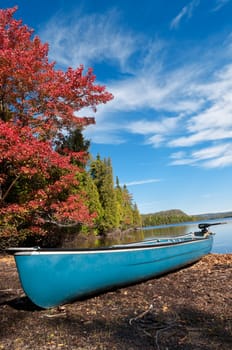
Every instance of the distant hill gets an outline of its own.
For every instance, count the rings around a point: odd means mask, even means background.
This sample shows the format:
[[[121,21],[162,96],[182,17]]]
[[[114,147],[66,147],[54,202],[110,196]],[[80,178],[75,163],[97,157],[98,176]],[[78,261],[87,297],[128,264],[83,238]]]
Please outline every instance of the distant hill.
[[[146,215],[157,215],[166,216],[173,215],[188,216],[188,215],[181,210],[179,209],[171,209],[169,210],[156,212],[151,214],[143,214]]]
[[[228,218],[232,218],[232,211],[228,211],[230,212],[222,212],[212,213],[198,214],[193,216],[197,218],[197,220],[213,219]]]
[[[142,219],[142,222],[143,226],[151,226],[167,224],[171,224],[183,222],[193,221],[198,220],[194,217],[188,215],[181,210],[179,209],[172,209],[170,210],[163,211],[152,213],[147,214],[143,214],[141,215]]]
[[[155,212],[156,213],[143,214],[141,215],[142,219],[142,222],[143,226],[153,226],[167,224],[181,223],[182,222],[197,221],[208,220],[213,219],[232,218],[232,211],[228,212],[208,213],[203,214],[189,215],[179,209],[170,209],[170,210]]]

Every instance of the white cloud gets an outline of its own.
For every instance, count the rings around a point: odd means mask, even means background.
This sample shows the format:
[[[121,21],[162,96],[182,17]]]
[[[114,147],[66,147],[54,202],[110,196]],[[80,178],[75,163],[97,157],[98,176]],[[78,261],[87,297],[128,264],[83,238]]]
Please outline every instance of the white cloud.
[[[174,139],[167,144],[171,147],[188,147],[203,143],[207,141],[212,141],[232,138],[232,130],[218,129],[210,128],[210,126],[207,130],[201,131],[193,134],[189,136],[185,136],[178,138]]]
[[[229,152],[231,148],[231,144],[227,143],[228,144],[222,144],[206,148],[200,150],[194,151],[192,155],[194,159],[204,160],[207,159],[216,158],[222,155],[228,154],[226,153]]]
[[[166,137],[176,130],[180,126],[181,116],[179,117],[166,118],[164,117],[159,120],[139,120],[130,122],[129,121],[125,127],[126,130],[131,133],[145,135],[143,136],[148,136],[145,143],[153,146],[154,147],[158,147],[166,141]]]
[[[127,186],[143,185],[153,183],[159,182],[162,180],[158,179],[144,179],[146,180],[142,180],[132,181],[125,184]]]
[[[228,64],[216,70],[210,79],[206,79],[208,70],[211,71],[211,62],[202,56],[202,60],[197,67],[191,64],[169,72],[169,78],[163,70],[155,72],[154,76],[146,76],[140,77],[140,71],[135,71],[135,76],[116,82],[112,82],[110,89],[115,96],[114,100],[103,108],[100,117],[106,120],[120,115],[124,116],[124,112],[129,113],[126,119],[111,124],[112,128],[107,131],[115,133],[123,132],[144,135],[146,144],[150,144],[154,147],[166,146],[180,148],[185,147],[202,146],[206,142],[220,141],[232,138],[232,65]],[[189,165],[215,166],[231,164],[229,155],[219,155],[218,159],[203,164],[202,160],[194,157],[194,153],[189,153],[188,156],[173,160],[172,165],[184,164]],[[144,115],[146,109],[150,110],[145,117],[140,118],[140,114]],[[130,111],[133,119],[130,121]],[[225,49],[225,56],[229,53]],[[217,54],[214,58],[217,62]]]
[[[148,69],[134,70],[134,76],[119,81],[115,81],[108,84],[108,87],[115,97],[110,106],[111,110],[124,110],[131,111],[138,110],[138,108],[150,108],[154,110],[163,110],[172,112],[185,113],[193,112],[199,110],[204,100],[191,96],[192,92],[191,87],[192,81],[197,78],[199,73],[192,67],[184,66],[181,68],[171,71],[165,71],[165,69],[157,72],[153,66],[155,67],[156,63],[154,62],[150,62],[149,66],[145,67]]]
[[[176,148],[172,156],[172,165],[185,164],[208,166],[223,166],[231,164],[231,156],[228,149],[213,158],[203,158],[203,154],[210,154],[216,150],[208,147],[216,147],[215,140],[219,143],[232,139],[232,60],[232,34],[221,40],[224,46],[218,45],[200,47],[201,43],[197,43],[198,49],[194,54],[195,47],[191,48],[189,53],[179,50],[177,62],[172,54],[172,44],[159,39],[153,40],[139,34],[131,32],[120,26],[119,12],[113,11],[104,14],[84,16],[76,13],[66,21],[56,17],[50,21],[44,31],[40,35],[43,40],[51,43],[50,52],[52,59],[56,60],[59,65],[70,66],[74,67],[82,63],[86,66],[98,63],[110,65],[118,70],[121,75],[121,79],[108,81],[107,90],[113,93],[114,99],[105,105],[99,106],[96,116],[96,125],[87,128],[85,134],[92,142],[110,144],[119,144],[124,142],[129,138],[129,134],[144,135],[144,143],[157,147],[163,146]],[[172,22],[172,27],[176,28],[184,18],[190,18],[201,1],[194,0],[184,7],[177,17]],[[191,151],[183,153],[182,147],[186,149],[191,147]]]
[[[230,143],[225,143],[203,148],[202,149],[190,152],[182,152],[184,151],[173,153],[171,156],[171,165],[186,165],[201,166],[207,168],[212,168],[223,167],[227,166],[232,165],[232,149]]]
[[[201,82],[195,82],[195,86],[193,88],[194,94],[201,96],[205,101],[205,107],[201,109],[198,113],[192,113],[186,123],[186,132],[184,136],[177,137],[169,142],[169,146],[176,147],[187,147],[203,143],[207,141],[223,140],[232,138],[232,65],[229,64],[224,67],[215,74],[210,82],[203,83]]]
[[[204,167],[209,168],[225,167],[230,166],[232,165],[232,151],[230,150],[228,150],[225,154],[220,156],[220,157],[215,158],[204,163]]]
[[[154,134],[152,133],[164,134],[169,133],[176,129],[177,126],[180,121],[181,117],[176,117],[170,118],[164,117],[159,120],[140,120],[129,122],[127,125],[127,127],[130,132],[145,135]]]
[[[107,61],[117,63],[123,67],[125,61],[127,61],[137,48],[137,45],[141,44],[139,36],[135,38],[129,32],[125,33],[118,22],[119,18],[117,11],[113,11],[100,15],[95,14],[84,16],[77,11],[68,17],[61,14],[57,14],[51,19],[40,33],[40,37],[45,41],[51,43],[49,53],[50,58],[56,61],[59,65],[76,67],[82,64],[88,66],[98,62]]]
[[[232,126],[232,105],[230,101],[226,103],[222,103],[221,101],[215,101],[213,105],[205,110],[198,114],[193,116],[190,120],[187,127],[188,127],[189,132],[197,132],[207,130],[220,129],[229,130]],[[232,93],[231,96],[232,99]]]
[[[189,155],[185,152],[179,151],[181,152],[176,152],[170,155],[170,160],[171,158],[170,165],[190,165],[195,164],[194,160],[192,159],[191,155]]]
[[[155,148],[157,148],[162,145],[163,145],[166,139],[165,136],[160,134],[155,134],[157,135],[154,135],[148,138],[146,144],[150,144],[151,145]]]
[[[185,17],[189,19],[190,18],[192,17],[193,12],[198,5],[199,5],[200,1],[201,0],[192,0],[188,5],[184,6],[177,16],[172,20],[170,27],[171,29],[175,29],[178,27],[180,23]]]

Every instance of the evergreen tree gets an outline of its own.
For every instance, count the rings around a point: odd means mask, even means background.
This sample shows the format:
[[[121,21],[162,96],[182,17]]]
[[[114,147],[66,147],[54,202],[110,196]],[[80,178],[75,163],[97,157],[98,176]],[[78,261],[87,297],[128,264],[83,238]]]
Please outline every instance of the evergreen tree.
[[[132,207],[133,215],[133,223],[135,227],[141,227],[142,225],[142,221],[141,216],[136,203],[134,203]]]
[[[123,195],[122,190],[120,186],[118,177],[116,177],[116,183],[115,192],[117,208],[118,226],[121,228],[123,228]]]
[[[91,162],[90,167],[90,173],[93,180],[98,190],[100,202],[102,206],[103,210],[103,215],[101,224],[99,226],[99,230],[104,233],[110,230],[114,229],[118,227],[118,223],[117,206],[113,180],[113,173],[110,158],[101,160],[100,155],[97,155],[97,158]]]
[[[116,185],[115,190],[117,203],[120,228],[125,229],[129,227],[134,227],[141,226],[141,219],[139,211],[137,207],[137,205],[132,202],[132,197],[125,184],[122,189],[120,186],[118,177],[116,177]]]
[[[86,204],[88,207],[91,214],[95,214],[94,225],[97,228],[101,223],[103,219],[103,215],[104,211],[101,204],[97,187],[94,182],[90,175],[87,171],[83,171],[82,173],[78,173],[77,176],[79,183],[77,191],[81,190],[82,191],[86,193],[87,202]]]
[[[126,185],[124,185],[122,190],[123,204],[123,221],[125,228],[128,227],[133,226],[133,221],[132,204],[132,197],[127,188]]]
[[[87,161],[89,157],[89,153],[90,141],[85,139],[82,133],[83,128],[79,127],[74,129],[70,130],[68,134],[60,136],[59,140],[56,141],[56,151],[64,155],[70,152],[71,151],[79,154],[80,155],[80,159],[77,158],[73,159],[73,163],[81,167],[85,167],[86,161]]]

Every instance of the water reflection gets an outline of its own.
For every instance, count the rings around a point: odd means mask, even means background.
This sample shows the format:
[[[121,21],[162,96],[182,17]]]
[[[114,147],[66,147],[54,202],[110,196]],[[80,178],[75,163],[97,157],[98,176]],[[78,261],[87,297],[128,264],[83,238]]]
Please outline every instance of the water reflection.
[[[167,226],[151,227],[145,228],[137,230],[132,231],[128,234],[124,236],[119,237],[109,238],[102,240],[101,244],[108,246],[114,244],[130,243],[140,241],[146,240],[155,237],[161,237],[176,236],[180,236],[190,232],[189,230],[189,226],[186,225],[182,226],[169,226],[165,225]]]
[[[105,238],[97,238],[97,237],[90,239],[83,238],[81,241],[77,235],[76,240],[72,240],[72,242],[67,242],[66,247],[81,248],[88,248],[105,247],[117,244],[129,243],[146,240],[155,237],[179,236],[184,235],[191,232],[199,231],[198,226],[199,222],[191,222],[182,224],[148,227],[141,229],[128,232],[130,233],[124,234],[113,235],[109,237]],[[206,221],[212,223],[220,221],[221,222],[228,222],[224,225],[214,226],[211,227],[211,231],[215,232],[214,243],[212,251],[214,253],[232,253],[232,219],[222,220],[210,220]]]
[[[183,224],[181,225],[176,225],[168,226],[170,225],[156,227],[148,228],[143,229],[145,239],[146,238],[150,238],[156,236],[160,236],[164,237],[171,236],[179,236],[184,235],[192,231],[192,228],[190,228],[190,225]],[[195,226],[193,225],[192,225],[193,227]],[[196,226],[195,229],[196,231]]]
[[[124,236],[120,237],[109,238],[105,239],[100,242],[99,241],[99,246],[109,246],[113,244],[119,244],[128,243],[146,240],[155,237],[166,237],[181,236],[194,231],[198,231],[197,224],[191,224],[193,223],[189,224],[185,224],[167,225],[158,226],[142,228],[142,229],[132,231],[128,234]]]
[[[223,225],[215,226],[210,227],[211,231],[215,233],[214,240],[213,248],[212,249],[212,253],[232,253],[232,221],[231,217],[226,219],[214,220],[208,220],[207,222],[213,223],[220,222],[224,223]],[[197,223],[192,223],[182,224],[170,226],[154,227],[150,229],[146,229],[145,238],[153,237],[158,235],[163,236],[183,235],[188,233],[198,231],[198,226],[199,222],[195,222]]]

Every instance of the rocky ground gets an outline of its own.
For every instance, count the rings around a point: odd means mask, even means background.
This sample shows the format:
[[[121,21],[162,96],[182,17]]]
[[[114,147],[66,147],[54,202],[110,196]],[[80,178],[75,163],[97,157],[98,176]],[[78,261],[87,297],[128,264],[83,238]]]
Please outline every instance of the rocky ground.
[[[46,349],[101,350],[105,349],[118,350],[150,349],[163,350],[174,349],[183,350],[232,350],[232,254],[223,255],[212,254],[207,256],[197,263],[182,270],[142,283],[110,292],[85,300],[48,310],[42,310],[33,305],[25,295],[20,286],[13,258],[6,256],[0,256],[0,349],[31,349],[38,350]]]

